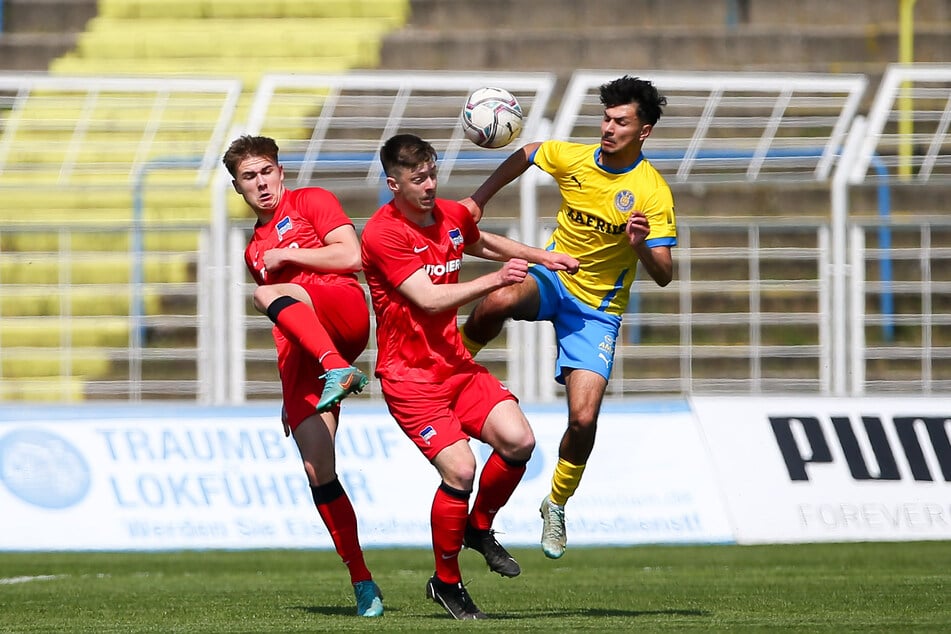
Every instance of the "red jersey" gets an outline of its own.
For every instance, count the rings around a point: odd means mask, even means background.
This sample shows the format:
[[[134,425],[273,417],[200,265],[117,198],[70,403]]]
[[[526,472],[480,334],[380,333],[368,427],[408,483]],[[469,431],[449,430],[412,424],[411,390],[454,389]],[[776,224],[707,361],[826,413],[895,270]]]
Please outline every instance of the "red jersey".
[[[457,328],[457,309],[452,309],[436,314],[426,313],[396,289],[417,270],[424,269],[434,284],[449,284],[458,282],[464,247],[479,240],[481,234],[467,209],[455,201],[437,198],[433,214],[435,222],[432,226],[421,227],[410,221],[390,202],[379,209],[368,221],[362,234],[362,255],[363,267],[377,321],[376,332],[378,352],[375,372],[378,377],[389,380],[433,383],[444,380],[464,367],[477,367],[463,344]]]
[[[356,273],[344,274],[312,271],[295,266],[285,266],[272,275],[264,268],[263,253],[274,248],[316,248],[324,246],[323,240],[329,232],[341,226],[352,224],[335,195],[329,191],[318,187],[308,187],[295,190],[285,189],[283,196],[270,221],[266,224],[256,223],[252,236],[245,252],[245,262],[252,276],[258,285],[282,283],[313,284],[341,283],[358,284]]]

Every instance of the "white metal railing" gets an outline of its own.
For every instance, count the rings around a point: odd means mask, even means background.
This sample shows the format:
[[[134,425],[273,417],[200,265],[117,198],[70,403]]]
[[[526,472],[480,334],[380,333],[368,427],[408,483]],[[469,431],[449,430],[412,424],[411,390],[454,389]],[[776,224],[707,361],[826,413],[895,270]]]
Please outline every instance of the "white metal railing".
[[[609,398],[667,394],[834,394],[832,375],[831,227],[829,222],[698,219],[681,223],[674,283],[661,289],[648,280],[635,283],[630,312],[624,318]],[[893,288],[909,298],[898,317],[899,335],[888,340],[881,331],[886,318],[878,311],[882,282],[876,275],[849,277],[850,295],[847,338],[850,343],[851,392],[944,393],[951,391],[951,318],[934,309],[951,302],[951,279],[936,281],[930,271],[947,269],[951,254],[951,221],[930,218],[894,226],[902,248],[889,251],[862,247],[856,236],[873,235],[879,225],[868,222],[852,224],[850,265],[854,271],[876,271],[878,260],[889,254],[901,263]],[[479,360],[506,362],[493,368],[522,397],[516,374],[527,364],[537,369],[540,402],[555,400],[564,393],[552,379],[555,345],[548,324],[532,324],[540,339],[539,352],[529,357],[519,342],[510,338]],[[244,358],[273,370],[274,357],[269,320],[250,309],[240,314],[239,346],[252,339],[256,342]],[[236,228],[233,238],[232,302],[245,305],[251,286],[236,255],[244,248],[245,231]],[[280,389],[275,380],[232,384],[232,391],[240,399],[277,398]],[[375,353],[373,341],[359,361],[372,369]],[[376,382],[372,382],[366,398],[381,399]],[[476,265],[468,259],[463,270]]]
[[[555,84],[555,76],[549,73],[463,72],[427,72],[401,73],[368,71],[331,74],[264,75],[259,85],[246,128],[249,133],[263,133],[280,140],[283,159],[297,166],[297,185],[307,184],[316,175],[332,177],[336,186],[379,187],[382,179],[379,149],[386,139],[399,132],[414,132],[432,143],[440,157],[440,178],[448,182],[451,176],[486,175],[507,152],[481,149],[465,140],[459,121],[462,106],[468,93],[479,87],[489,85],[507,89],[518,99],[525,117],[520,141],[535,139]]]
[[[730,73],[645,72],[635,73],[653,82],[669,101],[661,121],[652,134],[646,154],[662,173],[670,174],[670,183],[777,182],[825,182],[830,177],[841,154],[868,80],[862,75],[829,75]],[[551,131],[554,138],[579,141],[597,140],[602,113],[597,88],[618,76],[618,72],[576,71],[568,84]],[[831,306],[833,332],[830,336],[833,392],[843,393],[846,379],[844,325],[845,304]],[[845,268],[843,259],[845,248],[844,223],[833,223],[832,300],[835,305],[843,297]],[[844,178],[839,178],[840,187],[832,189],[833,216],[845,218]],[[535,223],[533,206],[522,210],[524,224]],[[535,378],[525,378],[525,385],[537,385]]]
[[[938,65],[921,64],[912,66],[902,65],[891,65],[887,68],[868,114],[868,125],[859,156],[852,166],[850,181],[855,184],[890,173],[897,178],[924,182],[937,178],[951,178],[951,68],[948,64]],[[882,169],[870,174],[877,160]]]
[[[0,400],[50,400],[113,399],[134,401],[174,397],[209,402],[203,390],[208,377],[199,366],[202,358],[198,332],[208,329],[204,321],[209,311],[198,308],[204,270],[197,235],[208,232],[199,226],[167,226],[151,228],[147,250],[133,249],[137,229],[130,224],[84,225],[8,225],[0,227],[0,387]],[[133,273],[136,269],[145,271],[139,278]]]
[[[0,175],[0,186],[29,183],[59,186],[130,184],[146,166],[166,162],[175,165],[184,157],[191,161],[200,156],[194,171],[194,185],[205,184],[216,165],[241,93],[241,81],[233,79],[175,79],[96,77],[59,77],[17,74],[0,76]]]
[[[91,250],[89,245],[108,233],[113,241],[130,242],[132,230],[88,226],[62,227],[52,235],[47,226],[0,228],[0,244],[20,243],[19,250],[0,252],[0,340],[5,398],[32,396],[31,400],[114,399],[138,401],[171,398],[221,404],[280,398],[269,320],[249,307],[249,288],[242,257],[246,228],[232,228],[226,274],[214,272],[209,227],[165,228],[165,233],[200,237],[193,252],[151,249],[147,270],[195,269],[198,281],[146,278],[139,289],[151,308],[138,321],[130,319],[127,303],[134,294],[128,276],[98,281],[90,279],[83,265],[115,260],[113,268],[131,269],[131,256],[124,248],[112,253]],[[829,224],[820,222],[693,220],[683,222],[674,283],[661,290],[648,281],[636,283],[631,313],[625,316],[609,398],[686,393],[778,394],[832,392],[830,372]],[[951,391],[951,320],[945,307],[951,303],[951,220],[933,217],[892,223],[894,246],[886,251],[876,246],[878,224],[867,220],[851,224],[851,270],[867,272],[849,279],[852,393],[876,392],[944,394]],[[542,401],[558,398],[562,392],[551,379],[554,349],[547,324],[537,324],[541,353],[531,357],[510,337],[483,358],[507,382],[524,364],[537,367]],[[879,300],[886,288],[898,295],[896,314],[882,315]],[[894,277],[887,286],[876,272],[883,257],[892,259]],[[55,301],[59,310],[37,319],[31,304]],[[33,262],[34,276],[26,279],[14,267],[25,261]],[[218,285],[230,289],[223,304],[217,304],[211,290]],[[372,343],[359,362],[372,368],[375,351]],[[376,381],[361,399],[380,400]],[[46,282],[37,275],[44,262],[51,264]],[[141,339],[131,336],[136,327],[144,330]],[[41,238],[30,251],[22,246]],[[478,265],[470,259],[463,269]],[[889,323],[896,332],[886,336]],[[163,305],[150,303],[161,296]]]
[[[714,181],[801,180],[824,181],[828,178],[866,88],[867,80],[864,75],[833,75],[733,72],[685,72],[640,71],[630,73],[651,80],[669,100],[661,121],[652,133],[648,146],[651,159],[672,183]],[[576,71],[566,89],[553,125],[553,138],[591,143],[598,138],[602,111],[597,90],[600,85],[619,76],[617,71]]]
[[[831,197],[827,221],[705,220],[685,214],[681,221],[675,282],[663,289],[637,282],[608,396],[666,393],[861,393],[870,391],[939,394],[951,391],[948,309],[951,231],[938,209],[906,207],[913,219],[863,213],[849,197],[854,187],[912,181],[920,194],[948,187],[951,66],[889,67],[866,120],[854,105],[865,84],[853,76],[787,76],[775,85],[761,75],[640,73],[655,80],[672,101],[650,144],[663,171],[709,187],[751,181],[824,183]],[[227,205],[235,198],[219,165],[210,190],[190,178],[219,160],[233,85],[212,99],[217,118],[203,118],[208,140],[185,161],[166,162],[158,156],[172,146],[153,143],[92,186],[78,187],[70,179],[85,169],[95,174],[97,160],[84,152],[107,131],[101,106],[112,82],[78,78],[51,86],[23,78],[0,86],[0,183],[9,202],[55,193],[56,203],[10,202],[21,210],[15,222],[0,223],[0,397],[42,400],[179,398],[217,404],[279,398],[269,320],[251,310],[241,252],[247,227],[233,227]],[[230,128],[267,133],[296,129],[298,136],[279,140],[301,182],[372,192],[377,145],[394,128],[389,116],[399,113],[398,129],[418,131],[436,142],[444,161],[453,161],[453,181],[478,182],[507,154],[466,147],[456,126],[461,97],[476,82],[516,88],[520,75],[397,74],[374,95],[372,82],[386,75],[356,73],[351,80],[321,77],[295,92],[299,76],[272,79],[269,106],[257,106],[258,124]],[[550,378],[553,343],[546,324],[516,324],[483,357],[527,402],[557,399],[560,390]],[[549,136],[541,114],[550,89],[544,76],[528,75],[541,83],[519,97],[538,122],[528,124],[526,137],[595,138],[596,85],[619,74],[580,73],[566,94]],[[519,183],[522,216],[500,219],[500,230],[543,243],[547,228],[539,225],[536,204],[548,183],[532,169]],[[121,84],[150,93],[134,111],[148,114],[135,147],[163,138],[167,103],[158,80]],[[33,126],[86,141],[60,144],[59,163],[34,161],[22,139],[29,113]],[[121,218],[49,223],[46,212],[86,208],[116,193]],[[39,111],[55,107],[54,91],[74,92],[71,120],[40,123]],[[92,262],[125,271],[125,277],[99,280],[89,272]],[[154,221],[162,199],[174,199],[181,215]],[[190,233],[189,247],[171,246],[162,236]],[[175,271],[184,266],[185,278],[160,278],[155,270]],[[345,166],[331,152],[356,152]],[[334,109],[306,106],[320,103],[333,94]],[[724,130],[738,131],[732,154]],[[369,104],[371,118],[357,116],[360,103]],[[381,398],[373,383],[365,398]],[[373,347],[360,360],[372,364]],[[730,244],[709,243],[713,235]]]
[[[951,315],[946,308],[951,302],[951,278],[947,273],[951,268],[951,221],[944,216],[890,221],[890,247],[881,248],[880,221],[868,221],[851,225],[851,258],[853,271],[850,319],[851,356],[853,369],[851,392],[855,394],[876,393],[897,393],[946,394],[951,392]],[[887,279],[882,276],[882,262],[889,262]],[[893,302],[882,302],[885,295],[892,296]],[[880,309],[883,305],[890,306],[886,313]]]

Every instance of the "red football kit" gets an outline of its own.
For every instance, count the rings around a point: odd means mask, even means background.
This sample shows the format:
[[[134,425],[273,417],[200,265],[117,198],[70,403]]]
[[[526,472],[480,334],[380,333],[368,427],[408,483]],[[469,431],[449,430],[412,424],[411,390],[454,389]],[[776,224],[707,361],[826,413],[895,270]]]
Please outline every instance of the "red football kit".
[[[413,442],[430,460],[442,449],[458,440],[479,436],[486,417],[495,405],[514,396],[467,352],[458,331],[456,308],[429,315],[397,290],[406,279],[423,268],[434,284],[457,284],[465,246],[479,240],[481,234],[467,209],[456,201],[436,199],[433,225],[422,227],[410,221],[390,202],[380,208],[367,223],[361,236],[363,267],[377,320],[376,335],[378,350],[375,373],[381,380],[382,390],[390,412]]]
[[[272,248],[318,248],[324,246],[323,240],[330,231],[352,223],[335,196],[324,188],[311,187],[294,190],[286,189],[272,219],[266,224],[257,223],[245,252],[245,261],[252,276],[258,285],[285,283],[299,284],[310,295],[317,316],[342,357],[352,363],[366,347],[369,336],[369,314],[365,295],[356,275],[314,271],[286,265],[274,273],[267,271],[263,263],[263,253]],[[275,326],[272,330],[278,354],[278,367],[281,379],[286,420],[293,430],[305,418],[314,414],[324,384],[316,378],[323,373],[317,359],[289,340]]]

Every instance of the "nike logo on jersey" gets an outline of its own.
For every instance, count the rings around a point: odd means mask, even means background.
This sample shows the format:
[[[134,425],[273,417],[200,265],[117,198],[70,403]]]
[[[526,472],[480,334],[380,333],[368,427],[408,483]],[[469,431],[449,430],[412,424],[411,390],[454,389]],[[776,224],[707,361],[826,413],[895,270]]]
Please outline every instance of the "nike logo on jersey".
[[[423,245],[425,246],[418,247],[414,246],[413,248],[413,252],[417,254],[426,251],[429,247],[429,245]]]

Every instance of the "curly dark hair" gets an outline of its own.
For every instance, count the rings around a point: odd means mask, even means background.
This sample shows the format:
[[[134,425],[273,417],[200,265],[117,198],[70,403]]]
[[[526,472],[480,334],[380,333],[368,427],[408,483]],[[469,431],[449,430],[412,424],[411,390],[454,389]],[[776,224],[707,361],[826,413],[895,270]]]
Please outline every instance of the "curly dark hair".
[[[656,124],[663,112],[662,107],[667,105],[667,100],[665,96],[659,94],[655,86],[649,81],[626,75],[600,86],[600,101],[605,108],[628,104],[637,103],[637,116],[643,123]]]

